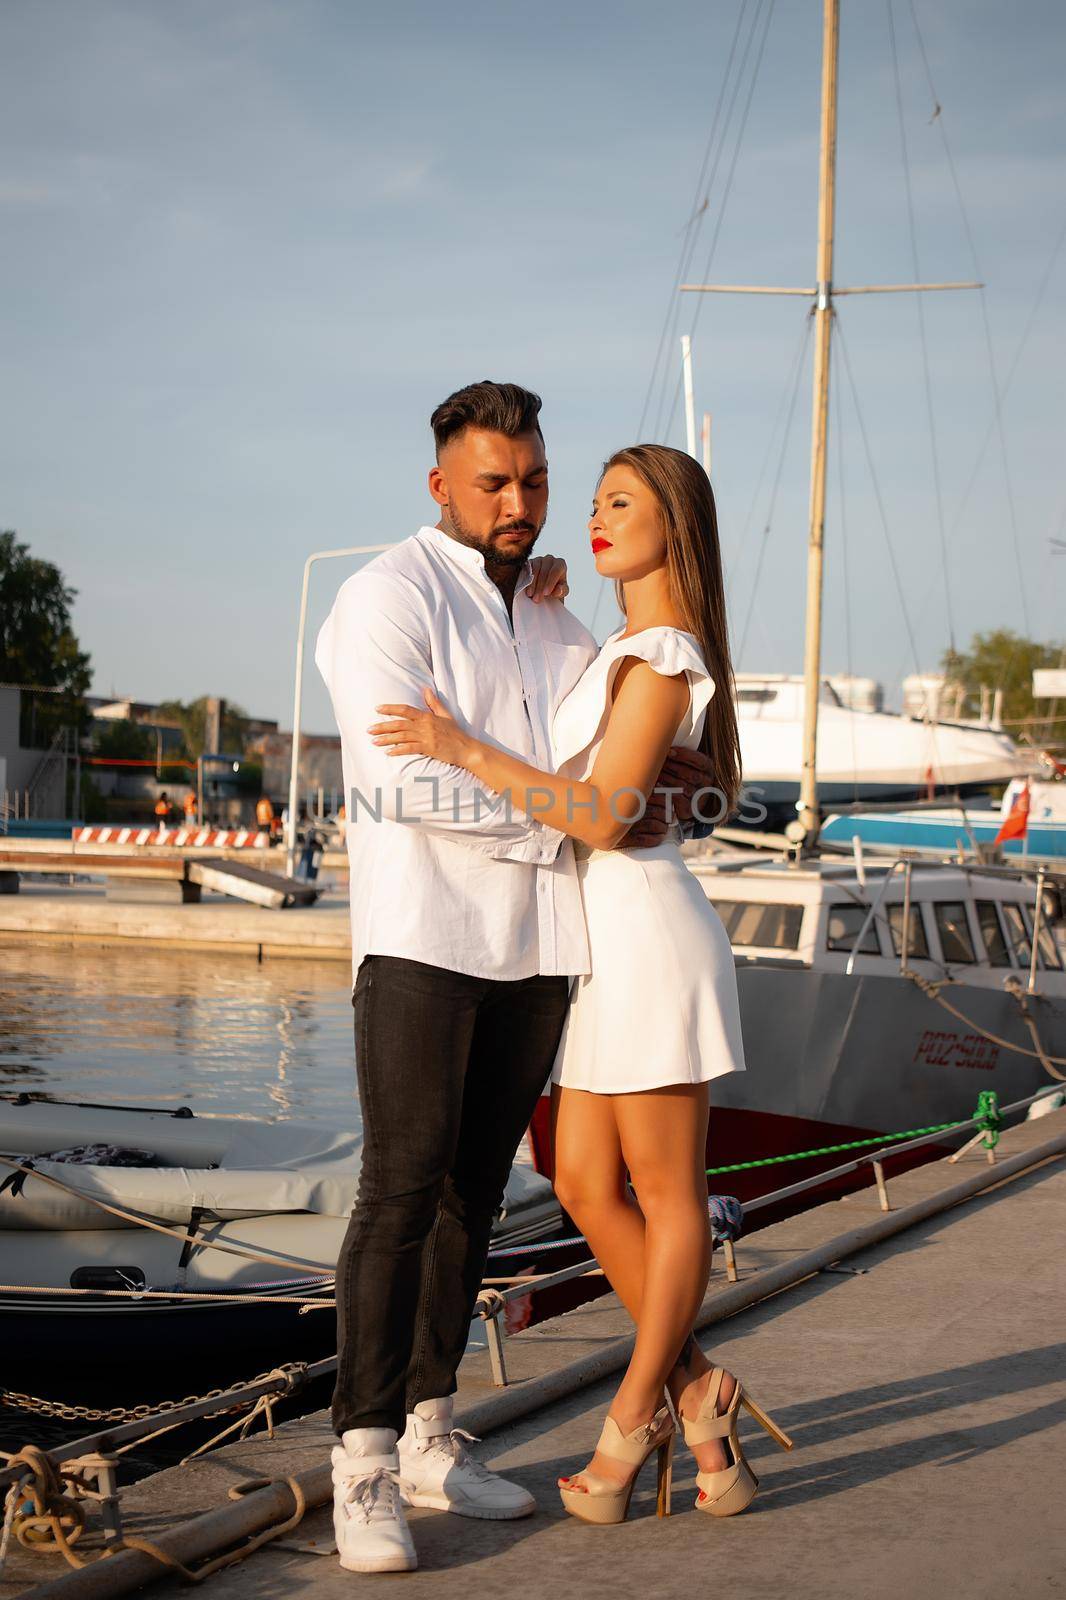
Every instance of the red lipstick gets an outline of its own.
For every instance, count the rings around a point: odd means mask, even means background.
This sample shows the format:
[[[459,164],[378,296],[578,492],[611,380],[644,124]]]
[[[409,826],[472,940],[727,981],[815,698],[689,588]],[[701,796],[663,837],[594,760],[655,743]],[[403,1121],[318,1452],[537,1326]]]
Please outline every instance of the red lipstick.
[[[611,542],[601,537],[597,537],[592,540],[591,548],[594,555],[605,549],[612,548]]]

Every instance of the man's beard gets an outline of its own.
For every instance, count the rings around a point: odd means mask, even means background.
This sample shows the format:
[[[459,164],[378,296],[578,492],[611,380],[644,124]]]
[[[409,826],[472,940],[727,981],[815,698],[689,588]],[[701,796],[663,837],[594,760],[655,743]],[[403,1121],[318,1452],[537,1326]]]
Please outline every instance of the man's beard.
[[[506,567],[520,567],[525,563],[543,527],[543,522],[539,528],[527,521],[510,522],[496,528],[487,536],[479,535],[465,525],[452,504],[442,510],[445,529],[465,545],[478,551],[482,554],[487,566]],[[529,542],[524,549],[501,547],[497,536],[510,532],[520,533],[529,537]]]

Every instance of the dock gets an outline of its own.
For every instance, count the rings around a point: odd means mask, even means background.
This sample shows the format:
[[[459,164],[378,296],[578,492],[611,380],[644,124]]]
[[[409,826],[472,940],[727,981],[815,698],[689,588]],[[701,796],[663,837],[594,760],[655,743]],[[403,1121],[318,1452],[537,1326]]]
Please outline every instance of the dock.
[[[19,894],[0,895],[0,944],[80,944],[125,947],[142,946],[259,958],[352,960],[346,888],[312,906],[293,905],[281,912],[272,907],[241,903],[203,888],[199,902],[166,904],[109,898],[102,885],[23,882]]]
[[[612,1295],[506,1339],[508,1387],[494,1387],[488,1352],[470,1353],[461,1370],[456,1422],[485,1437],[480,1457],[530,1488],[539,1503],[534,1517],[513,1523],[474,1522],[431,1511],[411,1514],[421,1568],[388,1584],[432,1597],[578,1595],[678,1597],[707,1594],[822,1600],[895,1600],[902,1591],[923,1600],[964,1594],[971,1600],[1057,1592],[1063,1582],[1066,1524],[1061,1514],[1061,1465],[1066,1447],[1066,1348],[1062,1333],[1066,1262],[1059,1247],[1066,1196],[1066,1109],[1008,1129],[990,1166],[982,1148],[889,1178],[887,1214],[872,1187],[740,1239],[737,1282],[730,1284],[717,1262],[701,1316],[703,1348],[741,1377],[796,1442],[788,1456],[749,1424],[741,1432],[763,1486],[750,1512],[724,1522],[694,1511],[694,1462],[682,1446],[675,1460],[674,1516],[656,1520],[650,1469],[624,1526],[604,1530],[577,1524],[562,1512],[554,1480],[589,1459],[632,1328]],[[296,1474],[312,1504],[328,1493],[329,1418],[320,1412],[136,1484],[122,1496],[125,1527],[199,1564],[209,1518],[252,1514],[252,1501],[226,1500],[241,1482],[288,1513],[293,1497],[278,1481]],[[274,1593],[338,1600],[384,1581],[342,1572],[331,1552],[330,1507],[320,1502],[296,1528],[203,1584],[228,1600]],[[106,1588],[102,1571],[66,1572],[60,1560],[19,1557],[2,1600],[33,1583],[35,1600],[125,1592],[164,1570],[140,1552],[112,1556]]]

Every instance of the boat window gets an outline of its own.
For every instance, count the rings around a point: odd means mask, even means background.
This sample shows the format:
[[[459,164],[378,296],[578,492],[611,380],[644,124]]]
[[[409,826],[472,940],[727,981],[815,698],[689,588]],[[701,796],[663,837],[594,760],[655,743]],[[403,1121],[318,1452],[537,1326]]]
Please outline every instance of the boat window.
[[[977,905],[978,919],[989,960],[993,966],[1008,967],[1010,963],[1007,940],[994,901],[978,900]]]
[[[850,902],[829,905],[827,921],[826,948],[832,951],[841,951],[849,953],[855,948],[855,942],[868,912],[868,907]],[[881,955],[876,928],[872,919],[859,946],[859,953]]]
[[[1020,905],[1007,901],[1002,901],[1000,907],[1007,933],[1007,944],[1019,965],[1028,967],[1031,960],[1031,948],[1028,930]]]
[[[1046,920],[1046,909],[1042,913],[1038,939],[1038,963],[1047,968],[1058,970],[1061,965],[1053,932]],[[1026,907],[1025,912],[1026,923],[1031,936],[1032,923],[1035,912],[1035,906],[1032,908]]]
[[[912,900],[910,907],[908,938],[908,955],[918,959],[929,959],[929,950],[924,923],[919,904]],[[903,912],[904,908],[902,902],[889,903],[887,910],[894,954],[900,955],[902,950]]]
[[[974,964],[977,958],[974,948],[964,902],[934,902],[934,911],[940,936],[943,958],[948,963]]]
[[[736,698],[739,703],[768,703],[777,698],[777,689],[764,687],[762,688],[741,688],[736,690]]]
[[[722,920],[732,944],[775,949],[798,949],[804,908],[801,904],[767,903],[713,900],[712,903]]]

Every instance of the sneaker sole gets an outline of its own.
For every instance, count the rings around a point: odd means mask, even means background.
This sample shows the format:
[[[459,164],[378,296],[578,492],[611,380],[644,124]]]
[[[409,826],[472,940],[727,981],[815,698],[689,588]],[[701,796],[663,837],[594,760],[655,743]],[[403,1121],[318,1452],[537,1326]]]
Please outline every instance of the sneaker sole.
[[[445,1496],[401,1489],[401,1498],[406,1505],[449,1512],[477,1520],[518,1520],[533,1514],[536,1509],[535,1501],[521,1508],[512,1509],[479,1507],[469,1504],[456,1504]]]
[[[402,1554],[390,1557],[384,1557],[374,1561],[360,1561],[354,1558],[339,1557],[339,1564],[344,1570],[361,1573],[411,1571],[418,1568],[417,1556],[408,1557]]]

